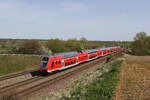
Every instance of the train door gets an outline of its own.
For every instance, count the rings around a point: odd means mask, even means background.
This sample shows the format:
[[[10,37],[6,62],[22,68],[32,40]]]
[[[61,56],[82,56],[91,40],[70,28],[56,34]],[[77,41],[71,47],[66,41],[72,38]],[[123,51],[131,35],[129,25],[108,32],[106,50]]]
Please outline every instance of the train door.
[[[65,66],[65,64],[64,59],[60,62],[62,62],[62,68],[66,67]]]

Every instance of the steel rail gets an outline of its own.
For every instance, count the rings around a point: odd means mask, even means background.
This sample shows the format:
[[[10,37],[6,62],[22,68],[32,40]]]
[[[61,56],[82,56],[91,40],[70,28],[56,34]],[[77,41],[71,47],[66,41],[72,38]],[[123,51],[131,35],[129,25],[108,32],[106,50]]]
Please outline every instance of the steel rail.
[[[4,87],[0,88],[0,94],[8,91],[11,90],[15,89],[15,88],[23,86],[28,84],[39,80],[45,78],[43,77],[35,77],[22,81],[18,82]]]
[[[15,73],[4,76],[0,76],[0,81],[6,80],[9,79],[21,76],[28,74],[32,73],[30,72],[39,71],[37,70],[26,70],[28,71],[18,72],[20,73]]]

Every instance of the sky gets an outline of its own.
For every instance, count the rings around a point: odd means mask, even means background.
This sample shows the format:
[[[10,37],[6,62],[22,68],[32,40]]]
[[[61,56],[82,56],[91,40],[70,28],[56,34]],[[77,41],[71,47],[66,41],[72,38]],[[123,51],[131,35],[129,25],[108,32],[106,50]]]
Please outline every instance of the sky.
[[[89,40],[110,41],[131,41],[137,32],[146,31],[149,36],[150,34],[150,0],[0,0],[0,38],[26,39],[47,39],[58,38],[66,40],[66,39],[75,38],[80,39],[78,38],[84,37]]]

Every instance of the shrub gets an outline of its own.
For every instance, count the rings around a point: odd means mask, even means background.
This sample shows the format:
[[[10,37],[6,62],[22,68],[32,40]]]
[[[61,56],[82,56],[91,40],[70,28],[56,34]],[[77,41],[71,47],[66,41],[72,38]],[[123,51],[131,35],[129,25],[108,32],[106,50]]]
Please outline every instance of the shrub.
[[[36,40],[27,40],[29,41],[25,41],[21,43],[16,46],[14,46],[12,50],[10,51],[14,53],[27,54],[40,54],[42,51],[42,47],[40,43]]]
[[[141,55],[145,56],[146,55],[150,55],[150,36],[146,36],[148,35],[144,32],[139,32],[141,33],[137,33],[135,39],[134,37],[134,41],[131,45],[131,48],[132,52],[131,53],[135,55]]]
[[[65,47],[65,41],[63,40],[56,39],[52,39],[48,41],[46,45],[53,53],[64,52],[69,50]]]

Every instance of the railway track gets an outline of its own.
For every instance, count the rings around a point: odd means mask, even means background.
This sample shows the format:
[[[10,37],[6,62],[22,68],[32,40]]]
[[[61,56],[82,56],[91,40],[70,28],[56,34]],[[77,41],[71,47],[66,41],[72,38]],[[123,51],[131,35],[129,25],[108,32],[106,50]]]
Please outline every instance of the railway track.
[[[40,89],[47,88],[45,87],[52,85],[50,84],[55,84],[55,83],[60,81],[66,78],[71,76],[72,75],[76,74],[77,72],[85,70],[94,65],[98,64],[100,62],[98,61],[103,61],[107,59],[105,58],[101,58],[103,59],[99,59],[92,62],[86,63],[85,65],[81,65],[81,67],[77,69],[71,71],[60,76],[58,76],[52,79],[50,79],[42,83],[38,84],[35,86],[28,88],[23,91],[20,92],[16,94],[17,96],[22,97],[27,95],[30,94],[30,95],[36,91],[36,92],[40,90]]]
[[[0,81],[2,81],[13,78],[21,76],[28,74],[30,74],[30,73],[38,70],[27,70],[29,71],[25,71],[21,72],[8,75],[0,77]]]
[[[23,86],[28,84],[39,80],[43,78],[44,77],[35,77],[31,78],[27,80],[22,81],[17,83],[11,84],[11,85],[0,88],[0,94],[1,94],[8,91],[16,88],[19,87]]]
[[[34,77],[31,79],[25,81],[19,82],[15,84],[12,84],[12,85],[1,88],[0,89],[0,94],[5,94],[4,97],[2,98],[11,98],[18,97],[22,97],[26,96],[30,94],[30,95],[44,88],[47,88],[45,87],[52,85],[50,84],[54,84],[68,77],[77,73],[77,72],[85,70],[92,66],[100,63],[100,61],[103,62],[101,61],[106,61],[107,63],[107,61],[110,56],[108,56],[98,59],[94,60],[94,61],[79,65],[78,67],[74,67],[73,66],[72,71],[70,71],[66,70],[69,72],[63,71],[62,70],[59,74],[58,72],[59,75],[54,74],[46,77]],[[9,91],[10,90],[18,90],[13,92],[15,93],[8,94],[10,95],[7,94]],[[29,86],[26,85],[31,84],[33,83],[37,83],[37,84]],[[23,88],[24,89],[19,89],[19,88]],[[23,86],[27,86],[26,88]],[[115,54],[118,56],[120,55]],[[52,77],[54,78],[49,78]],[[42,82],[37,82],[40,81]],[[114,56],[113,54],[112,56]],[[41,81],[42,80],[44,81]],[[6,97],[5,96],[6,95]]]

